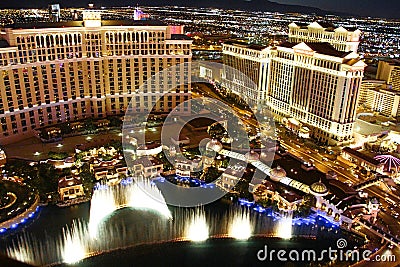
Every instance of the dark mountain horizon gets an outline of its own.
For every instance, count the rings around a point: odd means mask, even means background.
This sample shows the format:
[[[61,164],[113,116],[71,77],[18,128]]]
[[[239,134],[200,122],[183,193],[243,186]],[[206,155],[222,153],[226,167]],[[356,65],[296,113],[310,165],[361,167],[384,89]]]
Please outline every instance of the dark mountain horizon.
[[[250,11],[263,11],[287,13],[299,13],[323,15],[333,14],[342,16],[349,15],[343,13],[323,10],[319,8],[299,5],[282,4],[266,0],[205,0],[193,2],[192,1],[178,0],[171,1],[165,0],[149,0],[143,1],[137,0],[134,2],[127,0],[96,0],[92,1],[72,0],[58,0],[53,1],[41,0],[22,0],[18,1],[0,1],[0,8],[17,8],[21,9],[26,8],[43,8],[52,3],[59,3],[61,7],[86,7],[88,4],[93,2],[98,7],[113,7],[134,6],[137,4],[140,6],[174,6],[197,7],[204,7],[228,9],[236,9]]]

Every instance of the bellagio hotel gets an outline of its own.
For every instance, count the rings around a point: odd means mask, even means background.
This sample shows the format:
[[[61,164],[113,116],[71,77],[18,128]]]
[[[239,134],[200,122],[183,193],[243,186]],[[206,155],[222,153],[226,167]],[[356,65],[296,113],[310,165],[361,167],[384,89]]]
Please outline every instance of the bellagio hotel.
[[[49,125],[92,117],[103,117],[111,115],[123,114],[132,99],[132,108],[138,112],[144,112],[154,106],[154,111],[169,112],[176,106],[191,97],[190,86],[191,69],[188,67],[192,57],[191,40],[181,33],[183,28],[168,26],[161,22],[152,20],[125,20],[121,21],[101,20],[101,13],[93,10],[83,12],[83,21],[18,24],[7,26],[1,31],[0,50],[0,144],[6,144],[32,135],[35,129]],[[187,63],[164,73],[165,77],[153,79],[151,83],[142,86],[150,77],[165,69],[181,63]],[[186,112],[191,108],[183,105],[181,112]]]
[[[360,85],[363,75],[365,64],[356,52],[359,41],[360,30],[351,31],[342,27],[336,28],[332,26],[316,22],[306,26],[299,26],[293,22],[290,26],[289,41],[272,47],[249,45],[241,43],[228,42],[223,45],[223,58],[226,65],[238,70],[250,78],[252,82],[237,81],[238,74],[234,74],[231,78],[229,71],[224,75],[223,85],[230,90],[244,97],[251,106],[261,108],[267,108],[274,112],[279,118],[290,118],[296,120],[310,131],[310,135],[321,142],[329,144],[343,144],[352,141],[353,127],[356,117],[356,111]]]

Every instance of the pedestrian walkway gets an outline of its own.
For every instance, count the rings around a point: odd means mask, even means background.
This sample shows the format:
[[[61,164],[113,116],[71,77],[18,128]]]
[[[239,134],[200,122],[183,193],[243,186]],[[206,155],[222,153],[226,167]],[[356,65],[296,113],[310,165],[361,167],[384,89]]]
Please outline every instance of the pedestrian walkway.
[[[307,194],[310,193],[310,188],[309,186],[305,184],[288,177],[284,177],[284,178],[280,180],[280,183],[296,189],[301,191]],[[242,161],[247,162],[245,155],[235,152],[222,149],[222,150],[218,152],[218,153],[228,157],[234,158]],[[259,161],[251,161],[250,163],[255,167],[264,173],[268,176],[270,176],[271,170],[269,166],[258,160]]]

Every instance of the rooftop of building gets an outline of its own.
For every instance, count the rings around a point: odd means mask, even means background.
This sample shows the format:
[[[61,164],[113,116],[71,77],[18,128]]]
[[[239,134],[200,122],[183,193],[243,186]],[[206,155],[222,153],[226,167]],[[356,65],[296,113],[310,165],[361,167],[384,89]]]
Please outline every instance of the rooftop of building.
[[[272,163],[272,168],[276,168],[279,166],[286,171],[286,176],[290,178],[303,183],[310,186],[312,184],[322,180],[324,183],[325,179],[325,175],[317,170],[314,169],[310,170],[305,170],[301,167],[302,163],[290,155],[286,155],[281,158],[274,160],[273,165]]]
[[[10,46],[9,43],[5,40],[0,40],[0,48],[6,48]]]
[[[367,162],[376,166],[380,165],[381,163],[377,160],[363,153],[353,149],[349,147],[346,147],[342,149],[342,152],[346,153],[363,160]]]
[[[80,178],[78,177],[65,177],[61,179],[60,179],[58,183],[58,188],[66,188],[71,186],[78,185],[82,184],[82,182]]]
[[[255,44],[250,44],[242,41],[234,40],[229,40],[225,42],[224,43],[224,44],[231,45],[241,46],[242,47],[254,50],[256,50],[260,51],[268,47],[268,46],[259,45]]]
[[[330,202],[336,204],[344,199],[357,194],[357,192],[346,184],[336,179],[327,179],[325,174],[315,169],[307,170],[301,168],[302,163],[298,160],[289,154],[273,161],[272,167],[282,166],[287,172],[286,176],[304,184],[311,186],[314,184],[323,183],[326,188],[329,192],[329,194],[323,198],[330,199]],[[297,194],[304,195],[304,193],[294,189],[295,188],[287,188],[288,190],[293,191]],[[283,186],[282,184],[276,183],[272,181],[273,184],[277,186]]]
[[[80,20],[81,21],[74,21],[52,22],[40,22],[18,23],[10,24],[5,26],[5,28],[20,29],[31,29],[54,28],[78,27],[84,27],[84,21]],[[101,26],[166,26],[167,24],[158,20],[101,20]]]
[[[169,39],[174,40],[192,40],[191,38],[184,34],[171,34],[171,38]]]
[[[147,142],[146,143],[146,144],[139,145],[137,148],[139,150],[148,150],[157,148],[161,146],[161,144],[157,142],[151,141]]]
[[[138,159],[137,159],[133,162],[133,166],[138,165],[142,165],[144,167],[149,167],[159,165],[163,163],[158,159],[153,157],[142,157]]]
[[[383,59],[379,61],[381,61],[390,64],[388,65],[396,66],[400,66],[400,60],[396,59]]]
[[[326,21],[316,21],[312,23],[298,22],[294,22],[297,26],[303,29],[308,29],[308,27],[312,24],[316,25],[315,24],[315,23],[321,26],[326,31],[333,31],[341,26],[338,26]],[[346,26],[342,26],[344,28],[348,31],[353,32],[359,29],[355,27]]]
[[[300,22],[294,22],[294,24],[295,24],[301,28],[306,28],[309,24],[310,23]]]
[[[320,194],[324,194],[328,192],[328,189],[326,185],[320,181],[318,182],[316,182],[311,185],[310,184],[310,189],[312,193]]]
[[[326,42],[317,43],[305,42],[304,42],[309,48],[318,53],[321,54],[337,57],[343,58],[350,54],[352,52],[346,52],[340,51],[336,49],[330,44]],[[294,42],[284,42],[277,46],[280,47],[292,48],[295,46],[299,44],[300,43]],[[357,62],[359,61],[358,59]]]
[[[302,200],[302,197],[294,192],[293,191],[289,191],[285,190],[283,192],[279,192],[280,196],[281,196],[287,201],[290,203],[291,203]]]
[[[355,132],[362,135],[376,135],[380,134],[385,131],[383,127],[384,126],[369,123],[366,121],[360,119],[356,119],[354,126]]]
[[[191,126],[195,128],[202,128],[207,127],[211,125],[216,122],[215,120],[208,118],[198,118],[194,119],[187,123]]]
[[[353,58],[349,59],[346,59],[342,62],[347,65],[352,66],[360,61],[360,59],[358,58]]]
[[[341,200],[337,205],[337,209],[338,208],[343,210],[349,207],[355,206],[357,205],[366,204],[366,203],[365,199],[361,199],[358,195],[351,195],[346,198],[342,199]]]
[[[245,171],[245,168],[246,166],[239,163],[232,166],[228,166],[224,172],[223,175],[229,175],[238,177],[242,177]]]
[[[333,29],[338,28],[335,25],[329,22],[323,21],[316,21],[316,23],[317,23],[322,27],[326,29]]]

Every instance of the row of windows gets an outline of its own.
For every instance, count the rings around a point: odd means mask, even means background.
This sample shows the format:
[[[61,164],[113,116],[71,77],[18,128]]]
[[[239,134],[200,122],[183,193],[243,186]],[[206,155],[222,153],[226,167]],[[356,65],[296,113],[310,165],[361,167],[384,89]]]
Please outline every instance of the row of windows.
[[[3,136],[8,136],[12,134],[29,131],[39,127],[60,122],[85,118],[92,115],[119,114],[123,113],[132,99],[132,105],[137,112],[143,112],[153,105],[159,111],[170,112],[176,106],[183,102],[183,106],[180,111],[189,112],[189,103],[187,101],[190,97],[188,94],[184,95],[179,95],[171,95],[159,101],[157,96],[144,96],[132,98],[124,97],[110,97],[103,101],[93,101],[87,100],[76,102],[71,102],[67,104],[60,103],[56,105],[38,108],[23,112],[0,117],[1,127]]]

